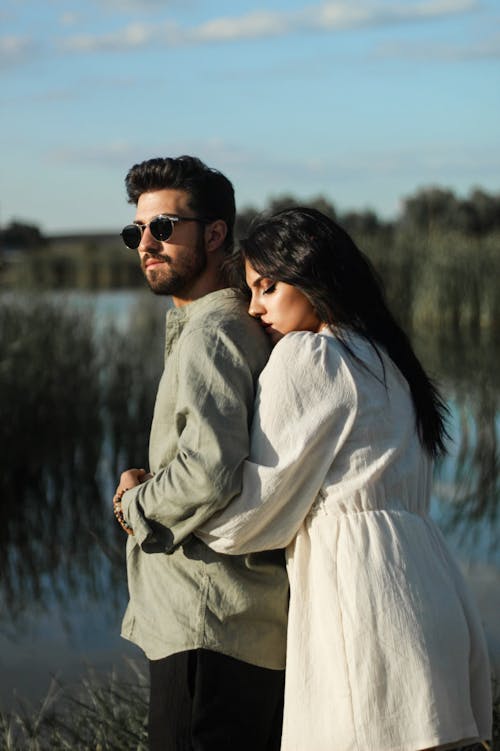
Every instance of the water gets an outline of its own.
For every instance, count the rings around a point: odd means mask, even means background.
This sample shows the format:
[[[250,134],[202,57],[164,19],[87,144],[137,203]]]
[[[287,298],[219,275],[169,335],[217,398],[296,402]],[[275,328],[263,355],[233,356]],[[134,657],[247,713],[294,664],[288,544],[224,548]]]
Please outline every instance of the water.
[[[166,301],[144,293],[131,291],[91,294],[74,293],[51,297],[59,302],[59,313],[50,318],[44,308],[34,309],[30,320],[22,325],[19,313],[4,325],[4,351],[0,359],[0,381],[4,395],[0,425],[2,433],[2,525],[0,529],[0,705],[10,707],[16,694],[36,702],[46,694],[53,676],[62,683],[79,679],[89,665],[97,671],[122,670],[130,658],[144,667],[143,653],[119,637],[120,622],[127,599],[124,556],[124,536],[112,517],[111,498],[121,468],[145,463],[150,416],[163,357],[163,321]],[[437,470],[432,513],[444,533],[474,591],[482,615],[495,661],[500,662],[500,510],[498,477],[500,425],[499,351],[486,342],[414,337],[426,367],[443,383],[451,412],[450,428],[453,440],[449,456]]]
[[[140,665],[145,663],[141,651],[119,638],[120,620],[127,600],[123,536],[112,514],[111,498],[121,470],[132,464],[132,457],[146,454],[148,429],[156,386],[163,359],[162,334],[166,302],[145,293],[119,291],[92,295],[84,293],[57,293],[50,296],[57,307],[49,317],[42,297],[34,299],[1,299],[20,304],[8,320],[2,320],[2,352],[0,356],[0,423],[3,524],[0,528],[0,706],[10,707],[17,696],[34,701],[45,696],[53,678],[64,684],[83,674],[89,666],[99,671],[122,670],[131,658]],[[156,351],[142,367],[142,349]],[[25,310],[29,311],[28,321],[21,320]]]

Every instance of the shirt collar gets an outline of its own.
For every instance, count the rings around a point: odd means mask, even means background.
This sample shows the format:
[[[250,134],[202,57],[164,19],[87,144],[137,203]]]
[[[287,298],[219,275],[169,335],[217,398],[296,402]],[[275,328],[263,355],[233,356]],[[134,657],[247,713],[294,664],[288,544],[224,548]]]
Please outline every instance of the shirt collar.
[[[241,293],[237,290],[233,288],[224,288],[207,294],[185,305],[178,307],[173,307],[168,310],[166,318],[166,354],[180,335],[187,322],[203,316],[210,309],[216,304],[224,300],[241,299]]]

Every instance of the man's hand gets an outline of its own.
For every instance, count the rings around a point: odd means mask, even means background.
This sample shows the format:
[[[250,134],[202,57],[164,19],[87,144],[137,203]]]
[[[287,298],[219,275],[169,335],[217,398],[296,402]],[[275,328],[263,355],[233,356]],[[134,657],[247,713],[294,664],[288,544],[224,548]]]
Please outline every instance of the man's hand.
[[[139,469],[133,468],[125,471],[121,474],[120,481],[114,494],[121,496],[125,491],[139,485],[152,476],[143,469]]]
[[[121,499],[124,493],[128,490],[139,485],[153,476],[142,469],[133,468],[123,472],[113,498],[113,508],[115,517],[124,530],[129,534],[133,534],[132,528],[128,525],[123,516],[123,512],[121,503]]]

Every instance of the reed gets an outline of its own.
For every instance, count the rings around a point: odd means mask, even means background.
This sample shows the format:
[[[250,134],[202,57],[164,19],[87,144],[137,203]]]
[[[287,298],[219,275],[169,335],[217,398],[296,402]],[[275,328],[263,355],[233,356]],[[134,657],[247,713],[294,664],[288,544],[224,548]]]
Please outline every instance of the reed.
[[[127,681],[113,673],[103,680],[90,672],[76,692],[74,687],[62,686],[54,683],[45,699],[34,709],[22,702],[18,709],[8,713],[0,712],[0,751],[147,751],[147,711],[148,689],[146,676],[131,662],[132,673]],[[492,751],[500,751],[500,697],[496,696],[493,710],[493,726]]]
[[[71,596],[102,596],[107,608],[115,608],[124,586],[123,546],[119,528],[112,516],[111,498],[121,471],[128,466],[147,462],[148,433],[157,384],[163,360],[163,332],[143,305],[125,331],[96,324],[95,316],[68,308],[64,301],[56,303],[34,297],[0,300],[0,453],[3,468],[0,474],[0,494],[4,511],[0,534],[0,596],[3,611],[14,620],[31,602],[50,608],[51,597],[63,602]],[[96,552],[96,546],[108,557],[105,568]]]
[[[380,235],[357,237],[358,243],[371,259],[383,280],[389,302],[403,324],[410,331],[432,326],[454,334],[465,331],[476,336],[486,335],[498,337],[500,333],[500,303],[497,281],[500,275],[500,235],[493,234],[482,237],[473,237],[455,232],[436,231],[425,234],[411,234],[401,229],[389,238]]]
[[[145,675],[131,662],[127,679],[115,672],[103,679],[90,671],[78,687],[60,684],[54,680],[46,697],[34,708],[21,700],[17,708],[8,713],[0,711],[0,751],[147,751],[147,706],[148,688]]]
[[[480,335],[489,328],[500,337],[500,300],[496,281],[500,276],[500,235],[498,231],[479,235],[430,227],[427,231],[408,226],[403,222],[390,227],[376,226],[370,231],[363,223],[353,231],[354,239],[371,259],[383,278],[391,304],[405,326],[410,329],[430,325],[450,328],[456,331],[468,330]],[[2,272],[3,284],[16,289],[43,287],[47,289],[104,289],[141,287],[143,280],[135,254],[125,250],[119,243],[97,238],[92,242],[74,239],[71,244],[51,246],[24,254],[18,262],[5,267]],[[245,227],[241,226],[239,231],[244,233]]]

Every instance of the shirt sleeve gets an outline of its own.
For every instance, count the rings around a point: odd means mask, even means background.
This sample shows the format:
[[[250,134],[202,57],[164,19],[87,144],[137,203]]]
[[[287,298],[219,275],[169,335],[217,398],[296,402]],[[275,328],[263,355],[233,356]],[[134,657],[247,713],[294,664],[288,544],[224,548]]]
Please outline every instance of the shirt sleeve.
[[[242,490],[224,511],[213,516],[195,533],[216,552],[235,554],[285,547],[291,542],[308,513],[324,482],[327,472],[341,448],[349,439],[357,408],[357,395],[355,383],[337,342],[330,337],[304,332],[298,332],[285,336],[275,348],[267,365],[261,375],[251,436],[251,450],[249,458],[244,464]]]
[[[156,472],[151,479],[125,493],[122,500],[124,516],[134,530],[135,541],[147,552],[171,552],[214,513],[224,507],[240,491],[243,461],[249,454],[249,426],[254,397],[254,377],[249,363],[235,337],[222,328],[215,331],[200,328],[188,333],[180,349],[178,366],[179,382],[175,411],[175,421],[178,433],[177,452],[168,465]]]

